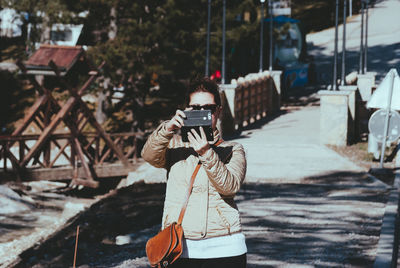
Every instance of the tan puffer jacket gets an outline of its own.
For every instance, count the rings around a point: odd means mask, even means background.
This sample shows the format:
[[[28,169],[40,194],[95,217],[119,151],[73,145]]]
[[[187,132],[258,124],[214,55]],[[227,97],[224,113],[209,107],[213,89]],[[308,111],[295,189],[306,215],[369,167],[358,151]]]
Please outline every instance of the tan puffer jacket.
[[[223,142],[217,147],[213,147],[202,156],[198,156],[188,143],[183,143],[180,136],[166,130],[164,122],[150,135],[142,151],[142,158],[154,166],[160,168],[167,168],[168,176],[162,223],[163,228],[177,221],[189,186],[190,179],[199,160],[202,164],[194,183],[193,189],[182,223],[185,237],[189,239],[199,239],[226,235],[242,231],[241,227],[238,209],[233,199],[235,194],[239,191],[245,177],[246,169],[246,161],[243,146],[233,142]],[[220,138],[219,131],[214,131],[215,142]],[[227,158],[226,164],[221,162]]]

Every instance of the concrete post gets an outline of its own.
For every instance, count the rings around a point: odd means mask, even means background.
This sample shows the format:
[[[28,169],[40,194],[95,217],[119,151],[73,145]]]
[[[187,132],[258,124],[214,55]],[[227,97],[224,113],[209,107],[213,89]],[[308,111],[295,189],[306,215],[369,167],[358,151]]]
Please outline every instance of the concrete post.
[[[372,93],[372,89],[375,85],[375,77],[376,73],[374,72],[368,72],[364,74],[358,74],[357,77],[357,86],[360,92],[360,94],[363,102],[364,101],[368,101],[371,97]]]
[[[349,104],[349,95],[352,93],[348,91],[338,91],[322,90],[318,92],[321,100],[320,109],[320,142],[325,145],[344,146],[348,145],[348,136]]]
[[[349,85],[345,86],[339,86],[339,90],[345,92],[349,92],[348,105],[349,112],[348,125],[348,138],[350,143],[354,142],[356,141],[358,137],[356,137],[356,120],[357,122],[356,113],[356,98],[357,86],[354,86]]]
[[[227,136],[232,135],[235,131],[235,125],[234,118],[235,114],[234,112],[235,90],[237,86],[236,83],[234,84],[228,84],[220,85],[220,93],[222,105],[223,110],[222,111],[220,117],[220,124],[219,124],[222,137],[223,136]]]
[[[282,71],[276,70],[274,70],[270,72],[270,75],[274,82],[275,86],[275,91],[273,95],[274,103],[273,107],[269,107],[272,108],[272,112],[276,112],[280,110],[281,104],[281,79]]]

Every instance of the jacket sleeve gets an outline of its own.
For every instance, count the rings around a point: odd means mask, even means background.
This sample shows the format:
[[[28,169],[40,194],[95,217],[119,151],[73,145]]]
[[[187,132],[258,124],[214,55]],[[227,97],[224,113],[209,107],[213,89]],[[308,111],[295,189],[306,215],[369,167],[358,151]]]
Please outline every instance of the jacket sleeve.
[[[142,150],[141,154],[142,158],[153,166],[159,168],[166,168],[166,152],[170,141],[174,134],[174,132],[167,131],[165,126],[167,121],[161,124],[148,138]]]
[[[218,155],[214,150],[210,149],[202,156],[199,156],[200,161],[205,169],[209,179],[219,193],[223,195],[229,196],[234,195],[239,191],[242,184],[244,180],[246,172],[246,162],[245,153],[242,145],[237,144],[233,147],[232,156],[229,163],[225,164],[220,160]]]

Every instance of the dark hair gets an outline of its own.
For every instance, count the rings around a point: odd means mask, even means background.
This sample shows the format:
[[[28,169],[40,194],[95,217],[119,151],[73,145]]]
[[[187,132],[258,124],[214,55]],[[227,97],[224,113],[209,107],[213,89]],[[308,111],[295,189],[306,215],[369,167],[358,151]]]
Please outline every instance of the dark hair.
[[[188,88],[186,96],[186,105],[188,105],[190,101],[190,96],[192,93],[201,92],[206,92],[210,93],[214,96],[214,100],[217,105],[221,107],[221,100],[219,91],[219,87],[217,83],[207,77],[204,77],[200,78],[196,78],[191,81]]]

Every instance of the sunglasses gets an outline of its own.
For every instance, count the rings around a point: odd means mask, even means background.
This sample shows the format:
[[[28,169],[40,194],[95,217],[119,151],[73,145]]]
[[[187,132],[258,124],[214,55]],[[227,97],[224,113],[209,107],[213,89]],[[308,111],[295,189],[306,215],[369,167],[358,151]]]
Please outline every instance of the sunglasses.
[[[188,107],[192,108],[194,110],[209,110],[214,114],[216,112],[218,105],[214,104],[209,104],[205,105],[189,105]]]

